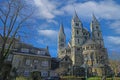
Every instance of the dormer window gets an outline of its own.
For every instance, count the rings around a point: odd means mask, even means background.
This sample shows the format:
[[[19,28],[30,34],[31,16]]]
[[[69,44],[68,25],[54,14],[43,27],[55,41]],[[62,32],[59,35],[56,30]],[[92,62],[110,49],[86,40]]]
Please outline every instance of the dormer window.
[[[38,49],[37,54],[40,55],[45,55],[45,51],[39,51]]]
[[[21,48],[21,52],[27,52],[28,54],[29,50],[30,49],[25,48]]]

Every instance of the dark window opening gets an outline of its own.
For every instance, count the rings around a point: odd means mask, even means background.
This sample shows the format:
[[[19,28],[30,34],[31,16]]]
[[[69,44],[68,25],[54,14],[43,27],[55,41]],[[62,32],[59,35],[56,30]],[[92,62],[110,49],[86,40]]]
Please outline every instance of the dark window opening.
[[[65,57],[65,61],[68,61],[67,57],[66,59]]]
[[[77,34],[79,34],[79,31],[77,29]]]
[[[96,26],[96,29],[98,29],[98,26]]]
[[[92,60],[94,60],[94,56],[92,52],[91,55],[90,55]]]
[[[87,40],[87,37],[85,37],[85,40]]]
[[[85,48],[82,49],[85,50]]]
[[[64,42],[64,39],[61,39],[61,42]]]
[[[37,65],[36,66],[35,64],[34,69],[37,69]]]
[[[89,49],[89,47],[86,47],[86,49]]]
[[[100,36],[99,32],[98,34],[98,38]]]
[[[79,26],[79,23],[76,23],[75,26]]]
[[[77,48],[77,51],[81,50],[79,49],[81,48]]]
[[[64,47],[64,44],[59,45],[63,47]]]

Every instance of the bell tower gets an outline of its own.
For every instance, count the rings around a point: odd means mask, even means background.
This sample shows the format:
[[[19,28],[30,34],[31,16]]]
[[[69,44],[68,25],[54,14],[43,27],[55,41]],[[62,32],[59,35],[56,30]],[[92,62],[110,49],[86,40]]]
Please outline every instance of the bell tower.
[[[76,12],[75,10],[75,12],[72,19],[71,24],[72,28],[72,32],[71,45],[72,46],[71,51],[72,51],[71,54],[71,58],[73,62],[73,65],[78,66],[80,66],[82,63],[82,47],[81,47],[84,41],[83,34],[83,27],[82,23],[79,18]]]
[[[76,11],[75,10],[74,16],[73,16],[71,24],[72,28],[72,46],[79,46],[83,44],[83,31],[82,33],[83,28],[82,23],[77,15]]]
[[[100,25],[98,21],[94,15],[93,13],[92,23],[91,21],[91,26],[92,38],[94,41],[101,45],[101,47],[104,47],[104,43],[101,30],[100,27]]]

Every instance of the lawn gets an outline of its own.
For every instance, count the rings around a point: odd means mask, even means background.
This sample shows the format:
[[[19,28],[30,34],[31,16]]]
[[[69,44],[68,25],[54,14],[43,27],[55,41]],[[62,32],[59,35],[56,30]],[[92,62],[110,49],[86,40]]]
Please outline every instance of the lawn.
[[[24,77],[20,76],[22,77],[17,77],[16,80],[28,80],[28,78]]]
[[[101,80],[101,77],[92,77],[87,80]],[[105,79],[107,80],[120,80],[120,77],[115,77],[114,79],[110,78]]]
[[[66,80],[82,80],[83,77],[79,77],[69,76],[65,76],[61,79]],[[87,79],[89,80],[101,80],[101,77],[91,77],[89,78]],[[120,80],[120,77],[115,77],[115,79],[114,80]],[[113,80],[112,78],[108,78],[105,80]]]

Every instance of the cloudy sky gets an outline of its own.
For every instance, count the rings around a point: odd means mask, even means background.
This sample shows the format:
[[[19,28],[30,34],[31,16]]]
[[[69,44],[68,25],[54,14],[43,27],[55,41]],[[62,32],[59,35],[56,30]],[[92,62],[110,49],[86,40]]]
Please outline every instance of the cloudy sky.
[[[99,21],[101,26],[101,29],[103,34],[105,46],[108,50],[109,54],[114,52],[116,53],[120,53],[120,4],[119,0],[27,0],[27,3],[31,5],[35,9],[35,13],[34,15],[38,18],[35,18],[32,22],[36,28],[35,30],[35,34],[36,32],[38,36],[33,39],[30,43],[38,47],[43,47],[49,46],[49,48],[50,52],[53,57],[57,56],[57,39],[58,33],[60,26],[61,23],[63,23],[65,32],[67,39],[67,44],[70,39],[71,35],[71,20],[75,10],[76,10],[77,13],[79,17],[82,22],[84,27],[88,29],[90,32],[90,24],[92,16],[93,13]]]

